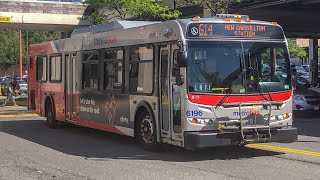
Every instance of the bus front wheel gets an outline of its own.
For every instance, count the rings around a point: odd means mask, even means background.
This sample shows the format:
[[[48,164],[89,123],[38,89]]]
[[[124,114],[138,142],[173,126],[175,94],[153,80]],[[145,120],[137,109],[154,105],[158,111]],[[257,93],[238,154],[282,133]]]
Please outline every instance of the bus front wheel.
[[[143,110],[145,111],[140,112],[139,117],[138,115],[137,132],[137,138],[139,142],[143,147],[144,149],[152,151],[156,151],[159,150],[159,144],[157,141],[155,120],[152,117],[148,112],[148,111]]]

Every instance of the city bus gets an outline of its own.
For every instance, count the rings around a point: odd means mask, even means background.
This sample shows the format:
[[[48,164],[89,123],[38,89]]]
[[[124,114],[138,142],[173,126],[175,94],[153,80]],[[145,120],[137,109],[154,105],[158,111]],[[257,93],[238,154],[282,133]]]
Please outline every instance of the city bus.
[[[211,18],[197,18],[172,20],[163,22],[131,21],[117,21],[73,30],[70,38],[30,45],[28,61],[29,84],[28,94],[29,100],[27,108],[46,118],[49,127],[54,128],[63,122],[134,137],[139,141],[143,148],[154,151],[163,143],[179,146],[188,149],[194,149],[221,146],[244,145],[249,143],[276,142],[288,143],[297,141],[297,129],[292,126],[292,79],[286,38],[282,28],[275,22],[267,22],[252,20],[246,15],[219,14]]]

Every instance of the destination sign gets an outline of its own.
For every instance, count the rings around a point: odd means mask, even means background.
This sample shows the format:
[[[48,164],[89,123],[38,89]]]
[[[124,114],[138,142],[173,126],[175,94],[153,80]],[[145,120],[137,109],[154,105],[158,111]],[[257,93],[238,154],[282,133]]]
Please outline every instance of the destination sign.
[[[238,37],[255,38],[253,37],[259,38],[282,39],[284,39],[284,36],[282,30],[279,26],[269,25],[252,24],[226,23],[193,23],[188,26],[187,31],[187,37],[190,38],[213,37]]]
[[[10,22],[11,21],[11,17],[4,16],[0,16],[0,22]]]

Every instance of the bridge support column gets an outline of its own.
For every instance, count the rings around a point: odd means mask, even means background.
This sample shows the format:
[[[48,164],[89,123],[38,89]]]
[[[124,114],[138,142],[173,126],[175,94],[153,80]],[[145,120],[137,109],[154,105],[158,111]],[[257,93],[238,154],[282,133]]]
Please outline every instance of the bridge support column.
[[[312,86],[316,86],[318,82],[318,47],[319,49],[318,42],[318,38],[312,38],[314,39],[310,39],[309,44],[309,58],[310,76],[310,81]]]

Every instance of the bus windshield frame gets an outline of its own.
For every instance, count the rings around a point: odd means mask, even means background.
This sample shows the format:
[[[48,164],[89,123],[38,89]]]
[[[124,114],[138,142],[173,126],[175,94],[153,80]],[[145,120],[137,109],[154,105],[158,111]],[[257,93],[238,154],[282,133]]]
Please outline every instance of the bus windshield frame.
[[[188,50],[188,66],[187,73],[188,93],[203,94],[261,94],[288,91],[292,90],[290,64],[289,56],[287,47],[284,41],[279,42],[263,41],[237,40],[227,41],[221,40],[209,41],[188,40],[187,44]]]

